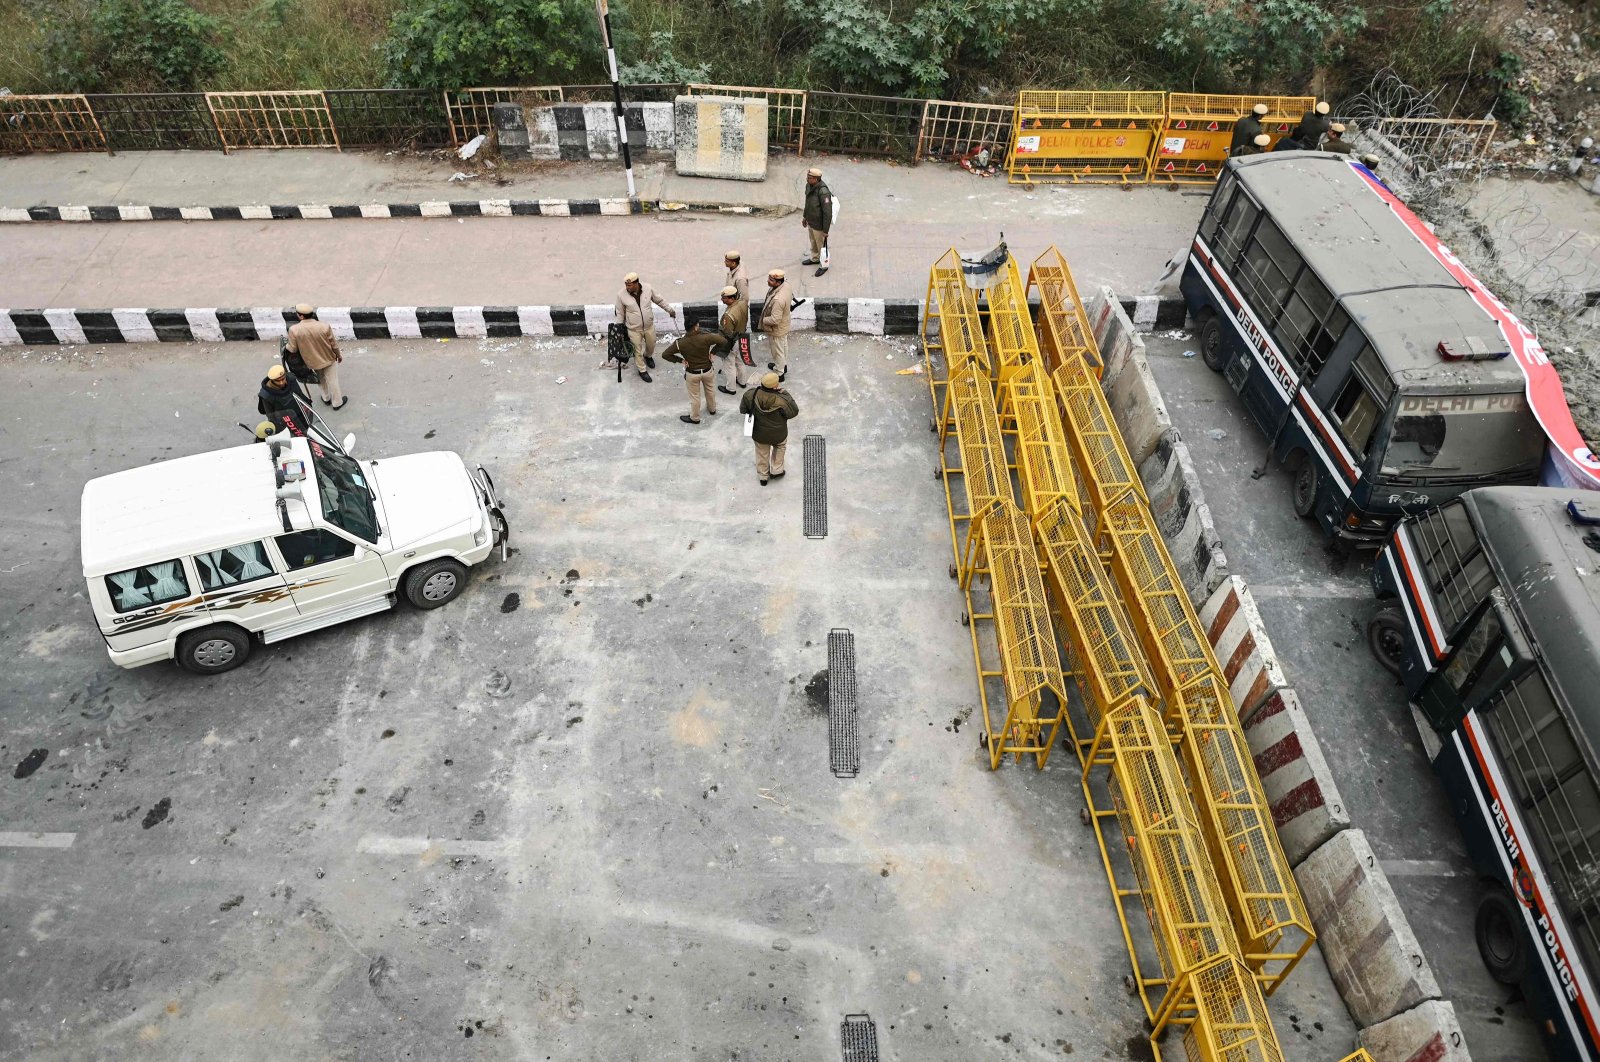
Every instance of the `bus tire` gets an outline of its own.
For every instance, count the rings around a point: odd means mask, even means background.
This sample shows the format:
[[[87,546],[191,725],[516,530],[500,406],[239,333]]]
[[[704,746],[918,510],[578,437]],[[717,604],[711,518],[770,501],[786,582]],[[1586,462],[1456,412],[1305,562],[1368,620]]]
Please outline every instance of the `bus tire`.
[[[1397,677],[1401,677],[1406,642],[1404,618],[1397,608],[1386,608],[1377,613],[1367,625],[1367,636],[1370,652],[1384,668]]]
[[[1212,371],[1221,372],[1226,367],[1226,354],[1223,348],[1223,335],[1219,318],[1213,313],[1208,313],[1201,321],[1198,340],[1203,361]]]
[[[1497,982],[1508,985],[1518,985],[1525,979],[1528,965],[1528,942],[1522,930],[1522,917],[1514,900],[1506,889],[1497,884],[1483,898],[1478,907],[1475,919],[1475,937],[1480,955],[1489,973]]]
[[[231,670],[243,664],[249,656],[252,648],[252,640],[246,632],[232,625],[213,625],[185,633],[178,640],[175,657],[180,666],[192,673],[202,675],[215,675]]]
[[[1295,467],[1291,499],[1294,511],[1300,518],[1310,518],[1314,515],[1319,488],[1319,475],[1316,462],[1307,455],[1303,455]]]

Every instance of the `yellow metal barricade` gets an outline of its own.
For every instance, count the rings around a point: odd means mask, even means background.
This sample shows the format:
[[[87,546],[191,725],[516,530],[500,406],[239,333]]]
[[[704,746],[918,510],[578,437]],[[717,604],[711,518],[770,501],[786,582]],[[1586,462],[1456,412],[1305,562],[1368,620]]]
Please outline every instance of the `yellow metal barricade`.
[[[967,615],[978,674],[985,729],[979,736],[992,768],[997,770],[1005,756],[1032,756],[1038,767],[1045,767],[1066,712],[1067,694],[1029,522],[1009,499],[990,504],[969,526],[966,561],[960,578],[969,603]],[[979,623],[991,620],[999,670],[984,669]],[[1003,712],[990,702],[985,678],[1000,676],[1006,693]],[[988,612],[981,612],[973,593],[975,577],[981,574],[988,576]],[[978,386],[987,390],[988,384],[980,379]]]
[[[1174,1015],[1167,1024],[1188,1026],[1183,1039],[1188,1062],[1282,1062],[1283,1055],[1274,1033],[1260,992],[1249,971],[1234,958],[1228,957],[1192,974],[1194,1007],[1191,1013]]]
[[[1093,332],[1070,270],[1058,250],[1052,247],[1034,261],[1030,269],[1026,290],[1038,290],[1042,302],[1037,324],[1038,341],[1045,365],[1052,373],[1065,357],[1079,357],[1087,363],[1098,380],[1104,368]]]
[[[1014,184],[1071,183],[1144,183],[1148,178],[1152,154],[1165,114],[1165,92],[1107,92],[1026,90],[1019,92],[1007,162],[1008,179]]]
[[[1340,1060],[1340,1062],[1374,1062],[1372,1056],[1364,1049],[1357,1049],[1355,1052]]]
[[[1167,112],[1155,155],[1151,180],[1178,183],[1209,183],[1215,180],[1227,159],[1236,121],[1251,113],[1257,103],[1265,104],[1270,111],[1261,121],[1263,129],[1275,142],[1291,131],[1316,102],[1314,97],[1255,96],[1185,93],[1168,93]]]
[[[1309,916],[1281,848],[1267,801],[1218,664],[1161,538],[1134,467],[1114,423],[1106,398],[1083,358],[1064,357],[1053,376],[1072,456],[1084,475],[1086,507],[1097,511],[1099,538],[1172,725],[1178,731],[1199,817],[1246,960],[1270,993],[1287,976],[1315,939]],[[1071,316],[1047,298],[1041,304],[1040,334],[1052,327],[1061,334],[1072,332]],[[1040,261],[1052,267],[1065,265],[1049,251]]]
[[[988,325],[987,340],[997,378],[1003,382],[1011,372],[1039,361],[1039,352],[1024,286],[1014,257],[1008,255],[987,291],[988,309]]]
[[[1014,435],[1013,457],[1024,510],[1031,516],[1043,513],[1058,499],[1065,500],[1075,512],[1079,507],[1079,496],[1049,378],[1036,358],[1033,363],[1015,369],[1001,385],[998,415],[1002,432]]]

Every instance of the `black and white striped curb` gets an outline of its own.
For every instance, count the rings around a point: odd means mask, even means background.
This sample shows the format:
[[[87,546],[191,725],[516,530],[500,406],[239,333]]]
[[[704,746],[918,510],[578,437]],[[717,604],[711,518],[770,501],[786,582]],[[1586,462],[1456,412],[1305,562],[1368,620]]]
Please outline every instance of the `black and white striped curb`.
[[[663,207],[640,198],[603,198],[599,199],[576,199],[432,201],[402,204],[206,206],[181,207],[161,206],[68,206],[0,207],[0,223],[155,221],[326,219],[337,218],[524,217],[630,216],[662,209],[683,209],[675,204]]]
[[[292,310],[268,307],[241,309],[66,309],[0,310],[0,345],[70,345],[162,342],[253,342],[283,337],[296,318]],[[579,337],[603,335],[615,317],[610,303],[566,306],[318,307],[317,314],[341,340],[506,337]],[[807,300],[791,312],[794,330],[827,334],[914,335],[921,331],[921,300],[826,297]],[[718,302],[673,303],[682,322],[714,326],[722,310]],[[1182,300],[1164,299],[1151,303],[1151,327],[1181,327],[1184,313]],[[671,331],[678,324],[656,307],[655,322],[659,332]],[[760,303],[751,307],[751,320],[759,320]],[[1131,312],[1137,309],[1137,299],[1123,304]]]

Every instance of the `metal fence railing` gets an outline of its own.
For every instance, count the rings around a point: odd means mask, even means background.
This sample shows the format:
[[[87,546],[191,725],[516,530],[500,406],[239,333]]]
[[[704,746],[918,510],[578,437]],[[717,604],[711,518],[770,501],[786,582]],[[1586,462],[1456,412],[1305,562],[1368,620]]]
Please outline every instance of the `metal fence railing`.
[[[1164,92],[1023,90],[1014,104],[929,100],[759,86],[653,83],[623,86],[624,100],[631,105],[668,102],[682,95],[765,99],[768,105],[768,149],[803,154],[842,154],[956,162],[986,149],[1014,183],[1210,182],[1226,160],[1233,121],[1257,100],[1270,104],[1271,133],[1284,134],[1313,101],[1302,97],[1207,96]],[[493,106],[511,102],[533,110],[559,104],[608,105],[613,97],[611,85],[472,87],[452,90],[358,89],[262,92],[0,95],[0,154],[44,151],[209,150],[261,147],[434,149],[459,146],[493,129]],[[1493,120],[1397,117],[1362,112],[1350,128],[1412,172],[1477,165],[1490,150],[1498,126]]]

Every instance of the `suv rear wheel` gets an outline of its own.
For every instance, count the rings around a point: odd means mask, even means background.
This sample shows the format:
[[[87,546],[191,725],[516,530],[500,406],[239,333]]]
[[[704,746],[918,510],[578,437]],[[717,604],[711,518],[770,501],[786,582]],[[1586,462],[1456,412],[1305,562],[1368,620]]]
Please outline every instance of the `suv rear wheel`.
[[[1528,946],[1521,913],[1512,897],[1503,887],[1497,885],[1480,901],[1475,920],[1475,937],[1480,954],[1489,973],[1498,982],[1509,985],[1520,984],[1526,975],[1528,963]]]
[[[181,666],[192,673],[206,675],[219,674],[240,666],[250,655],[252,644],[249,635],[237,627],[218,625],[189,632],[180,637],[177,647],[176,659]]]
[[[404,583],[404,594],[412,605],[420,609],[431,609],[439,607],[459,596],[465,586],[467,569],[457,561],[446,557],[424,563],[407,573]]]
[[[1221,372],[1226,364],[1226,353],[1223,347],[1223,335],[1219,318],[1213,313],[1208,313],[1200,324],[1198,341],[1203,362],[1214,371]]]

